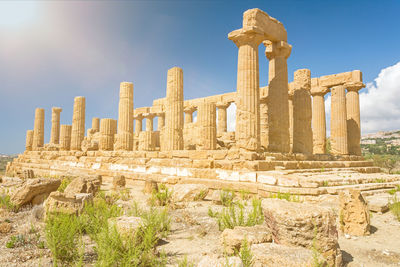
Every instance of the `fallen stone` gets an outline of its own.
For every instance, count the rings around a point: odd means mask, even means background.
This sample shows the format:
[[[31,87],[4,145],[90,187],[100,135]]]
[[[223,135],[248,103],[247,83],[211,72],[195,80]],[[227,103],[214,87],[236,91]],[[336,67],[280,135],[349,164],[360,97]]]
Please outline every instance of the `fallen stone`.
[[[122,236],[128,236],[133,237],[140,226],[143,225],[143,219],[139,217],[120,216],[122,217],[112,218],[108,220],[110,228],[115,226],[118,233]]]
[[[37,196],[42,195],[47,195],[52,192],[57,190],[61,183],[61,180],[57,179],[39,178],[31,179],[27,180],[12,194],[10,199],[13,204],[19,207],[27,204],[31,203],[33,199]],[[34,204],[38,204],[37,198]]]
[[[85,193],[90,193],[94,195],[99,191],[102,181],[102,177],[99,175],[95,176],[89,177],[80,177],[73,179],[69,185],[65,188],[64,192],[68,194]]]
[[[271,242],[272,238],[271,233],[267,227],[263,225],[255,225],[257,226],[249,227],[237,226],[233,229],[225,229],[222,233],[220,239],[221,244],[224,248],[225,252],[231,255],[239,251],[244,240],[246,238],[249,245],[263,243]]]
[[[386,195],[382,196],[378,195],[372,195],[374,196],[367,197],[366,200],[368,204],[368,207],[369,211],[383,213],[388,211],[389,209],[389,197]]]
[[[262,202],[262,207],[266,223],[271,232],[273,241],[278,244],[292,246],[300,246],[308,249],[315,248],[319,251],[326,260],[329,265],[334,265],[341,261],[341,254],[338,242],[338,233],[336,227],[336,219],[334,213],[330,209],[311,204],[294,202],[289,202],[285,200],[275,199],[264,199]]]
[[[243,267],[243,264],[239,257],[230,257],[224,258],[226,257],[218,258],[216,255],[212,256],[208,256],[208,255],[202,257],[199,262],[196,266],[199,267],[221,267],[230,266],[239,267]]]
[[[173,186],[172,193],[172,197],[174,202],[193,201],[199,200],[203,200],[207,195],[208,191],[209,190],[207,186],[199,184],[178,184]]]
[[[27,169],[23,171],[23,178],[26,179],[30,179],[34,178],[34,171],[31,169]]]
[[[93,199],[93,193],[77,193],[75,194],[56,191],[51,193],[47,199],[44,204],[45,214],[44,218],[50,213],[60,213],[73,214],[77,215],[81,213],[84,207],[85,203],[91,202]]]
[[[113,178],[112,185],[113,183],[113,188],[116,189],[120,188],[124,188],[126,184],[126,181],[125,176],[121,175],[116,175],[118,176],[114,176]]]
[[[339,197],[340,207],[339,216],[340,228],[343,233],[358,236],[370,235],[370,217],[367,204],[359,190],[347,190],[339,192]]]
[[[307,267],[312,266],[316,266],[312,250],[301,247],[292,247],[271,243],[264,243],[262,244],[254,244],[251,246],[251,250],[253,257],[254,262],[253,267],[261,267],[265,266],[272,267],[298,267],[302,266]],[[324,259],[320,255],[316,255],[317,259],[321,264],[320,266],[326,266]]]
[[[157,182],[151,179],[147,179],[146,178],[144,187],[143,192],[146,193],[150,194],[154,191],[158,191],[158,187]]]

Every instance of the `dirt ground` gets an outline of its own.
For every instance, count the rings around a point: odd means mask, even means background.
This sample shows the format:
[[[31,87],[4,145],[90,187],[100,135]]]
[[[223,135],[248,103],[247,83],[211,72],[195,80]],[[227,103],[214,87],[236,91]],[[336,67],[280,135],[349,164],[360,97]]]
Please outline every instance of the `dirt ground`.
[[[167,238],[163,239],[157,249],[168,254],[168,266],[177,266],[178,261],[186,257],[190,262],[197,263],[204,255],[223,255],[223,248],[219,242],[220,234],[216,220],[208,215],[209,208],[216,210],[222,209],[222,205],[217,205],[209,200],[188,203],[183,206],[179,206],[170,211],[171,225],[171,232]],[[49,249],[42,247],[45,243],[44,224],[40,219],[42,210],[39,205],[33,208],[28,208],[16,213],[0,209],[0,266],[52,266],[51,254]],[[382,214],[373,213],[371,221],[372,231],[371,236],[361,237],[352,237],[340,235],[339,241],[345,266],[400,266],[400,224],[390,212]],[[127,201],[118,200],[118,205],[129,208],[135,200],[142,208],[146,208],[149,196],[142,193],[143,183],[132,183],[128,185],[132,199]],[[85,237],[85,266],[93,266],[95,261],[94,244],[89,237]],[[12,239],[12,236],[20,236],[14,248],[7,248],[6,244]],[[110,190],[110,184],[106,183],[101,188],[106,191]]]

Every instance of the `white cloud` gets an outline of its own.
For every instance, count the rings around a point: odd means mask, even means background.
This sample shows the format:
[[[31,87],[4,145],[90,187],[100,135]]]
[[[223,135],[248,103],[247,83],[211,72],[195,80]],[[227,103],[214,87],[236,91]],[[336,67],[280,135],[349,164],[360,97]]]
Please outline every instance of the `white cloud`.
[[[227,130],[230,131],[235,131],[236,125],[236,105],[237,104],[233,103],[228,107],[227,112]]]

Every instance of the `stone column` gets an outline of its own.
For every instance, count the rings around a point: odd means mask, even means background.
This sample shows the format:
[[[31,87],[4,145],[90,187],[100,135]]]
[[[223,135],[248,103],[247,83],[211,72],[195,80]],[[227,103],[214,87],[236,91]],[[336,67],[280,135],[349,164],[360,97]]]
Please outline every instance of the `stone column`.
[[[268,110],[267,97],[264,97],[260,98],[260,145],[265,149],[267,149],[269,145],[269,133],[268,114]]]
[[[113,150],[114,142],[114,135],[116,134],[117,130],[117,121],[113,119],[105,118],[106,119],[101,119],[100,124],[100,131],[101,135],[99,145],[99,150],[111,151]]]
[[[267,41],[263,41],[266,48],[265,52],[266,56],[269,60],[269,93],[268,98],[269,136],[269,145],[267,149],[270,151],[277,152],[287,153],[290,149],[289,120],[288,93],[288,82],[287,59],[290,55],[292,46],[283,41],[275,42]]]
[[[345,85],[347,89],[346,99],[347,117],[347,126],[348,142],[348,146],[349,154],[361,156],[361,147],[360,142],[361,138],[360,117],[359,91],[359,90],[366,86],[361,82],[357,83],[350,83]]]
[[[26,151],[31,151],[32,149],[33,139],[34,131],[32,130],[27,130],[26,135],[26,146],[25,144]]]
[[[216,132],[216,107],[215,103],[208,102],[204,102],[199,105],[198,110],[198,116],[197,123],[198,133],[197,144],[196,148],[200,150],[215,150],[217,141]]]
[[[167,79],[166,107],[165,118],[165,124],[163,141],[161,145],[161,150],[182,150],[184,145],[183,138],[184,115],[183,110],[184,106],[183,105],[184,98],[183,97],[183,73],[182,68],[174,67],[168,70]]]
[[[39,148],[43,147],[44,143],[44,126],[45,112],[43,108],[36,108],[35,112],[34,131],[32,147],[33,150],[37,150]]]
[[[70,125],[61,125],[60,128],[60,150],[70,150],[71,138],[71,134],[72,126]]]
[[[348,154],[348,147],[347,124],[347,119],[346,96],[345,89],[344,85],[338,85],[331,88],[331,150],[331,154],[336,155],[344,155]]]
[[[313,154],[313,136],[311,124],[312,122],[312,107],[310,91],[311,87],[311,73],[309,69],[301,69],[294,72],[293,101],[293,145],[292,149],[293,153]]]
[[[81,96],[77,96],[79,97],[75,97],[74,101],[73,116],[72,122],[71,139],[71,145],[70,149],[73,150],[81,150],[81,144],[84,138],[85,128],[85,97]]]
[[[165,125],[165,114],[163,113],[157,113],[158,119],[157,130],[159,131],[163,130],[162,129]]]
[[[218,114],[217,131],[218,133],[222,133],[227,132],[227,109],[230,105],[230,103],[217,103],[216,106],[218,109]]]
[[[133,83],[127,82],[122,82],[120,85],[119,115],[118,120],[118,129],[117,138],[115,146],[115,150],[131,151],[133,148],[133,111],[134,107],[133,102]]]
[[[142,151],[154,151],[156,146],[155,145],[156,142],[154,133],[151,131],[141,131],[139,135],[139,150]]]
[[[142,122],[143,118],[142,114],[139,114],[134,117],[135,121],[135,134],[138,135],[142,130]]]
[[[326,154],[326,121],[325,106],[325,102],[324,97],[327,92],[329,92],[329,88],[325,87],[314,87],[311,89],[312,99],[312,119],[313,141],[313,154]]]
[[[196,108],[191,106],[189,107],[184,108],[184,123],[185,125],[193,122],[193,114],[196,110]]]
[[[99,132],[100,126],[100,119],[98,117],[94,117],[93,119],[92,117],[92,128],[90,128],[94,131],[92,132]]]
[[[289,152],[293,152],[293,101],[294,87],[294,83],[289,83],[288,88],[288,99],[289,117],[289,132],[290,148]]]
[[[153,124],[153,120],[155,116],[155,114],[145,114],[144,116],[146,120],[146,131],[153,132],[153,128],[154,128]]]
[[[53,107],[52,110],[52,123],[51,132],[50,143],[53,144],[59,144],[60,130],[60,113],[62,110],[62,108],[57,107]]]
[[[237,105],[236,118],[236,131],[235,135],[236,143],[236,147],[251,151],[257,151],[260,147],[260,129],[259,125],[260,121],[260,100],[259,75],[258,46],[263,41],[264,37],[263,33],[255,28],[251,28],[249,29],[240,29],[229,33],[228,38],[234,42],[238,48],[237,88],[236,107]]]

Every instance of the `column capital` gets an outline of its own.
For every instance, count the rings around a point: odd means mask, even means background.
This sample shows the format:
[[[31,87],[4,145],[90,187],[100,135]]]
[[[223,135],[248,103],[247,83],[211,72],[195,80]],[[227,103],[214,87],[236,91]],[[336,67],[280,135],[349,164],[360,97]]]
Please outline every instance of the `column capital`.
[[[198,109],[194,106],[186,106],[188,107],[184,107],[184,113],[191,114],[197,110]]]
[[[321,86],[317,87],[312,87],[310,92],[312,96],[320,95],[323,96],[330,91],[330,88]]]
[[[292,47],[291,45],[284,41],[273,42],[268,40],[264,40],[263,43],[266,49],[265,48],[265,53],[266,57],[270,60],[276,57],[283,57],[287,59],[290,56]]]
[[[136,120],[142,120],[144,118],[143,114],[139,113],[140,114],[135,114],[135,116],[133,118]]]
[[[244,27],[240,29],[233,31],[228,34],[228,39],[232,40],[237,46],[238,47],[248,44],[258,46],[265,38],[263,31],[257,27],[251,26],[249,27]]]
[[[227,109],[230,105],[230,103],[228,102],[217,102],[216,105],[217,108],[220,109]]]
[[[364,85],[362,82],[352,82],[348,83],[344,84],[344,85],[348,91],[357,91],[365,87],[365,83]]]
[[[52,112],[58,113],[62,112],[62,108],[58,107],[52,107]]]
[[[145,113],[140,115],[142,115],[142,118],[151,119],[152,119],[157,115],[154,113]]]
[[[159,112],[154,114],[159,117],[164,117],[165,115],[165,113],[163,112]]]

